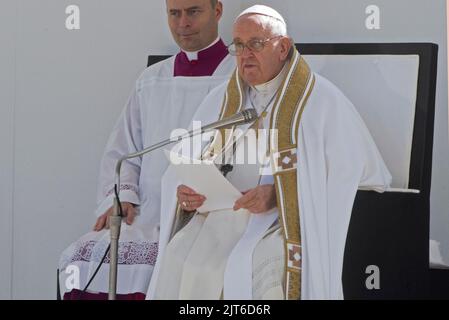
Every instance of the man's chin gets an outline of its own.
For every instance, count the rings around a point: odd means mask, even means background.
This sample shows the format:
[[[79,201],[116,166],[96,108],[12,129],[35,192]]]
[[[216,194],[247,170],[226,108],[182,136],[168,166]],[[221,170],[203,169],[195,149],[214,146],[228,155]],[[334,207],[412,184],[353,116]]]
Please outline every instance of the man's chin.
[[[263,81],[260,81],[259,77],[256,76],[251,74],[243,74],[242,77],[243,81],[251,86],[254,86],[263,83]]]

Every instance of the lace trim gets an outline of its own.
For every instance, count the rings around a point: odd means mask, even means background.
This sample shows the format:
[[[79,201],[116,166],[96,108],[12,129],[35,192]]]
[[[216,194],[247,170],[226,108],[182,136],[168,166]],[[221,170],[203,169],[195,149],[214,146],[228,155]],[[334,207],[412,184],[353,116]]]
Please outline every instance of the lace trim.
[[[118,264],[131,265],[144,264],[154,266],[155,264],[158,252],[158,243],[156,242],[151,243],[147,242],[143,242],[139,243],[135,242],[123,242],[119,243],[118,258]],[[106,242],[89,241],[89,242],[78,245],[73,256],[70,260],[70,262],[80,261],[89,262],[100,262],[108,245]],[[106,256],[104,263],[110,263],[110,253]]]
[[[136,186],[128,184],[121,184],[120,187],[120,191],[126,190],[130,190],[138,194],[138,188]],[[114,187],[113,186],[106,194],[106,198],[114,193]]]

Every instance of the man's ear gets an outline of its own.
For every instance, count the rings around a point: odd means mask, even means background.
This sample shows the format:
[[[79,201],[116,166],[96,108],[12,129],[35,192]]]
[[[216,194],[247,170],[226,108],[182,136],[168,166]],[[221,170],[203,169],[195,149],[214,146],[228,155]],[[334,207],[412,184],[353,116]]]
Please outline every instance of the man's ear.
[[[216,7],[215,8],[215,12],[217,20],[218,22],[221,18],[223,13],[223,6],[221,2],[222,1],[217,1]]]
[[[288,37],[283,37],[280,41],[281,54],[280,57],[281,61],[285,61],[288,57],[290,51],[293,45],[293,44],[292,40]]]

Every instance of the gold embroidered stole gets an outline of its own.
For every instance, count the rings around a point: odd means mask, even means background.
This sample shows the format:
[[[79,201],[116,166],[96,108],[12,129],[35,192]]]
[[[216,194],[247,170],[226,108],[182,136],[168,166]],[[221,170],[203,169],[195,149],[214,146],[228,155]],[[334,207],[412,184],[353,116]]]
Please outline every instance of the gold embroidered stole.
[[[299,54],[295,49],[294,53],[289,63],[288,72],[277,95],[271,115],[270,128],[273,129],[269,137],[271,161],[277,196],[277,205],[284,236],[285,264],[285,297],[289,300],[296,300],[301,298],[301,246],[300,217],[297,180],[297,140],[299,127],[302,114],[315,82],[314,76],[304,59]],[[245,89],[236,69],[229,83],[219,119],[227,117],[241,110],[244,97]],[[215,139],[213,143],[215,152],[224,149],[220,139]],[[225,137],[224,130],[218,136]],[[225,145],[231,141],[228,136]]]
[[[297,182],[297,161],[299,156],[297,152],[298,144],[297,140],[299,127],[303,111],[314,85],[314,76],[307,64],[296,50],[289,64],[289,72],[282,85],[282,89],[272,111],[270,126],[271,131],[270,138],[270,149],[271,161],[277,196],[277,205],[284,237],[285,263],[285,297],[289,300],[296,300],[301,298],[301,246],[300,215]]]

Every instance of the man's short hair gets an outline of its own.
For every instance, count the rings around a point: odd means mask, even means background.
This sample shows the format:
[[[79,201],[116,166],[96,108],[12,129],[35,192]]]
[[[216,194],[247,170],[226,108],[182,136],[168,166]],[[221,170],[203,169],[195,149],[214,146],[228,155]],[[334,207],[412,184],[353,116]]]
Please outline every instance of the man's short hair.
[[[215,8],[217,4],[218,0],[211,0],[212,9],[213,8]]]

